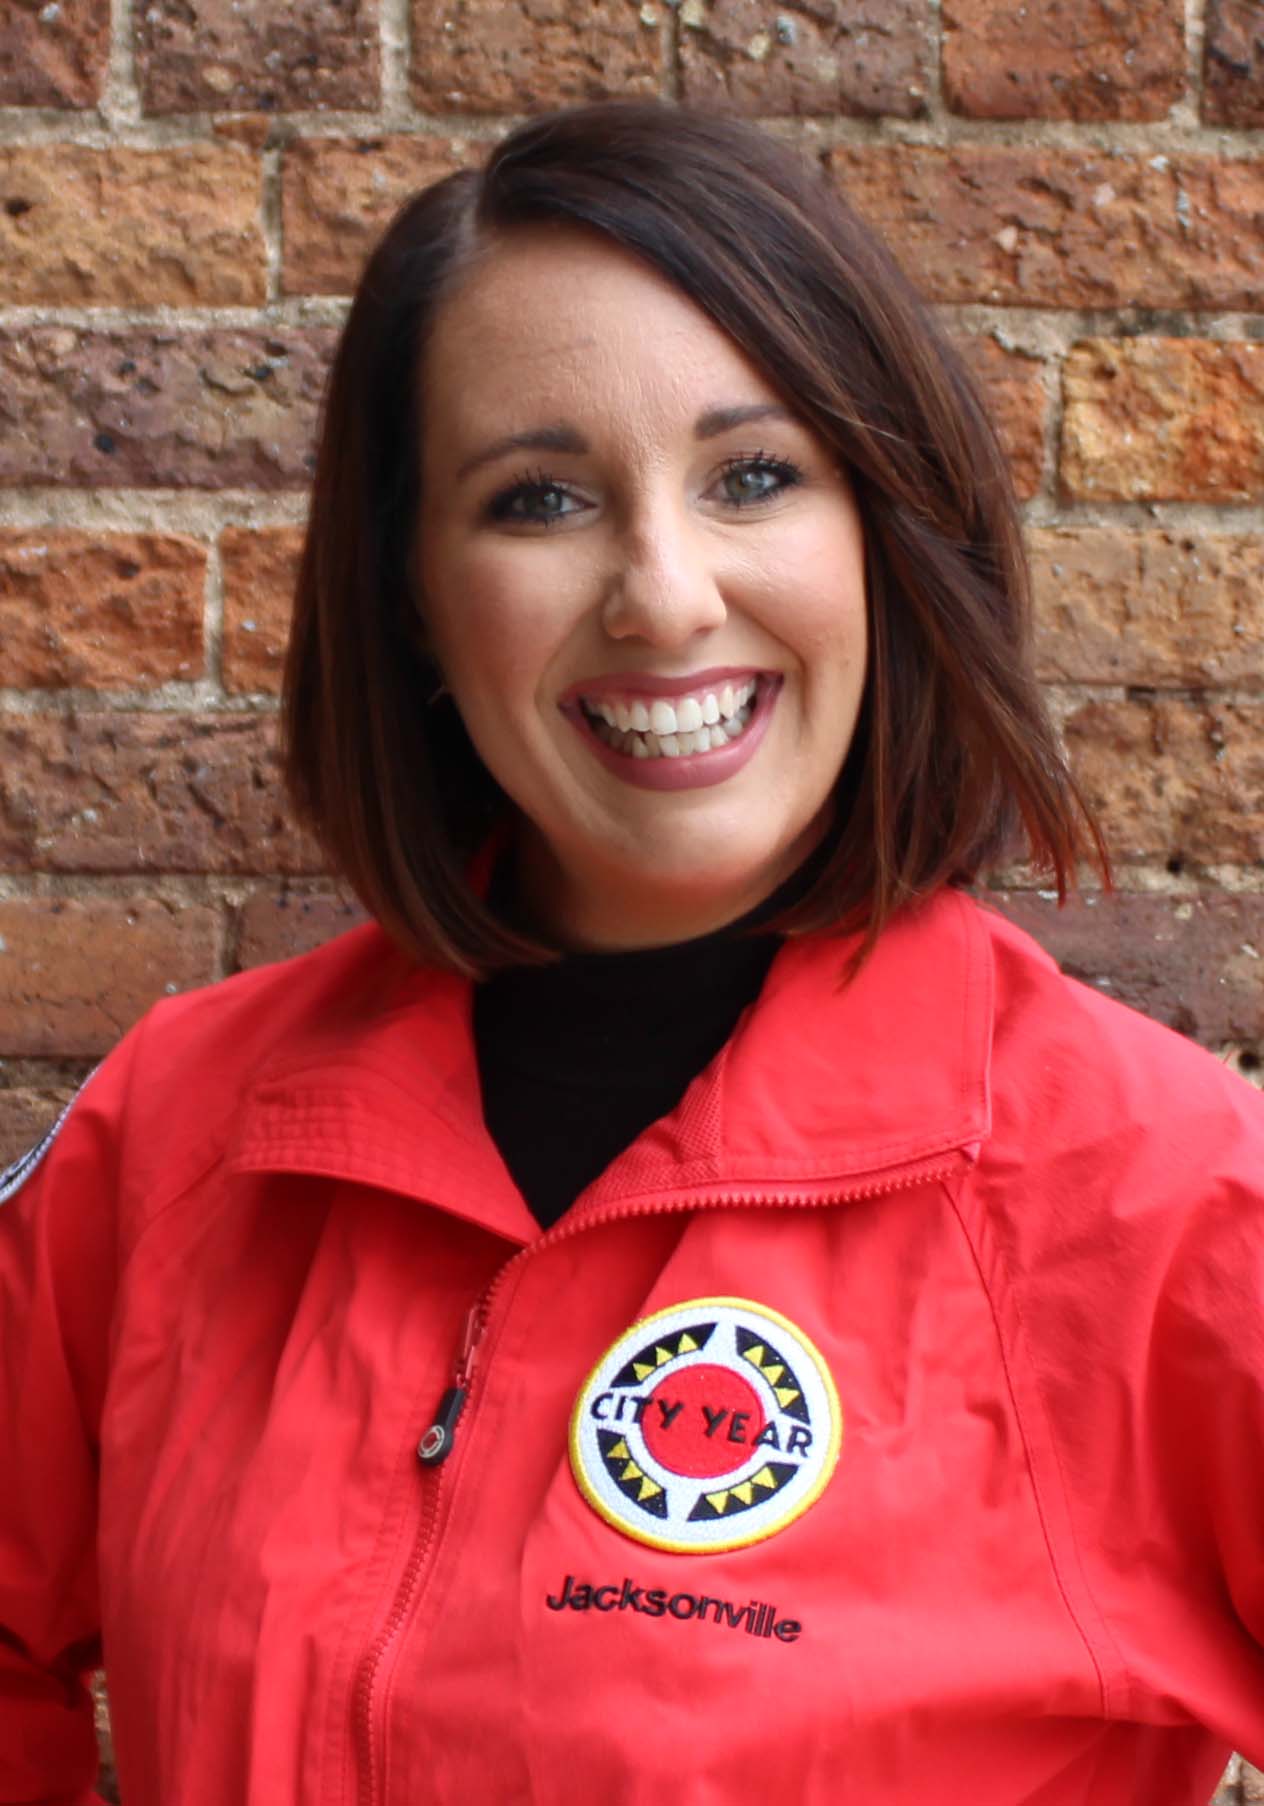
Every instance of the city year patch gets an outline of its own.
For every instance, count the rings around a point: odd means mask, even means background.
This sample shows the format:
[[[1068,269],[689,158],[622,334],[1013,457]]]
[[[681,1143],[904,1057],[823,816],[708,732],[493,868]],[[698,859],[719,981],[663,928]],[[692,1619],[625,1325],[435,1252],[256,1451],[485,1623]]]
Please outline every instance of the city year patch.
[[[571,1421],[570,1450],[573,1472],[583,1496],[608,1523],[640,1543],[677,1552],[715,1552],[741,1547],[779,1533],[818,1499],[831,1477],[841,1448],[842,1420],[836,1388],[823,1358],[801,1329],[768,1307],[737,1297],[693,1299],[641,1319],[614,1343],[597,1364],[578,1396]]]

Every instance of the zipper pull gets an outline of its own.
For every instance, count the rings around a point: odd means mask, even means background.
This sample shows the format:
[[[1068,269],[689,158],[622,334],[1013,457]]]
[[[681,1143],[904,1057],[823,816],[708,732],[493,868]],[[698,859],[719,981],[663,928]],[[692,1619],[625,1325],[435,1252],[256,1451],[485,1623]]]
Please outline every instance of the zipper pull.
[[[453,1384],[441,1397],[434,1419],[421,1437],[417,1450],[419,1460],[426,1465],[435,1466],[443,1462],[451,1451],[457,1424],[465,1403],[474,1363],[474,1354],[481,1331],[481,1298],[467,1314]]]

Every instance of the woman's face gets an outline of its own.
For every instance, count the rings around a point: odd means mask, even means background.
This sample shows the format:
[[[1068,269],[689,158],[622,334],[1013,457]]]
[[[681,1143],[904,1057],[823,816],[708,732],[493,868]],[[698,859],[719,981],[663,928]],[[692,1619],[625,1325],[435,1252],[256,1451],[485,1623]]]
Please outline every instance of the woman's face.
[[[424,362],[423,485],[417,570],[428,639],[478,754],[520,811],[519,871],[529,907],[568,946],[647,947],[700,934],[736,918],[769,895],[818,842],[829,823],[832,791],[856,724],[866,667],[863,537],[854,497],[828,451],[739,350],[690,300],[621,249],[576,228],[528,228],[501,242],[440,310]]]

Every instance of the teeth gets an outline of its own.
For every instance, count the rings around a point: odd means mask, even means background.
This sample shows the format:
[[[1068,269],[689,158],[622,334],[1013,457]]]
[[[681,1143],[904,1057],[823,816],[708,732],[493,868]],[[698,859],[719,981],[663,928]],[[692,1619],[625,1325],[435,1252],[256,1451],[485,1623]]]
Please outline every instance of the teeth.
[[[673,703],[658,697],[649,702],[616,698],[585,701],[584,706],[594,733],[606,744],[626,756],[637,759],[694,756],[725,747],[742,733],[753,715],[758,682],[750,678],[739,685],[725,684],[719,690],[678,697]]]
[[[675,708],[665,700],[657,699],[651,704],[649,712],[649,726],[659,736],[676,734],[678,724]]]
[[[678,730],[682,733],[692,733],[702,726],[704,719],[702,707],[696,698],[689,695],[680,699],[676,707],[676,717]]]

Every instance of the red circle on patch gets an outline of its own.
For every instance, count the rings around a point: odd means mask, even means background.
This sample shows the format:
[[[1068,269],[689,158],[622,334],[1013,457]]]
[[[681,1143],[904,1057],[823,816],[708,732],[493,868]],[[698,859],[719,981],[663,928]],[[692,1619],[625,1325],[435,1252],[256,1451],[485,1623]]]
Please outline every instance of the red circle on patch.
[[[646,1449],[663,1468],[687,1477],[706,1478],[734,1471],[743,1466],[753,1454],[755,1441],[766,1425],[757,1390],[741,1374],[719,1364],[699,1363],[683,1368],[659,1381],[639,1422]]]

